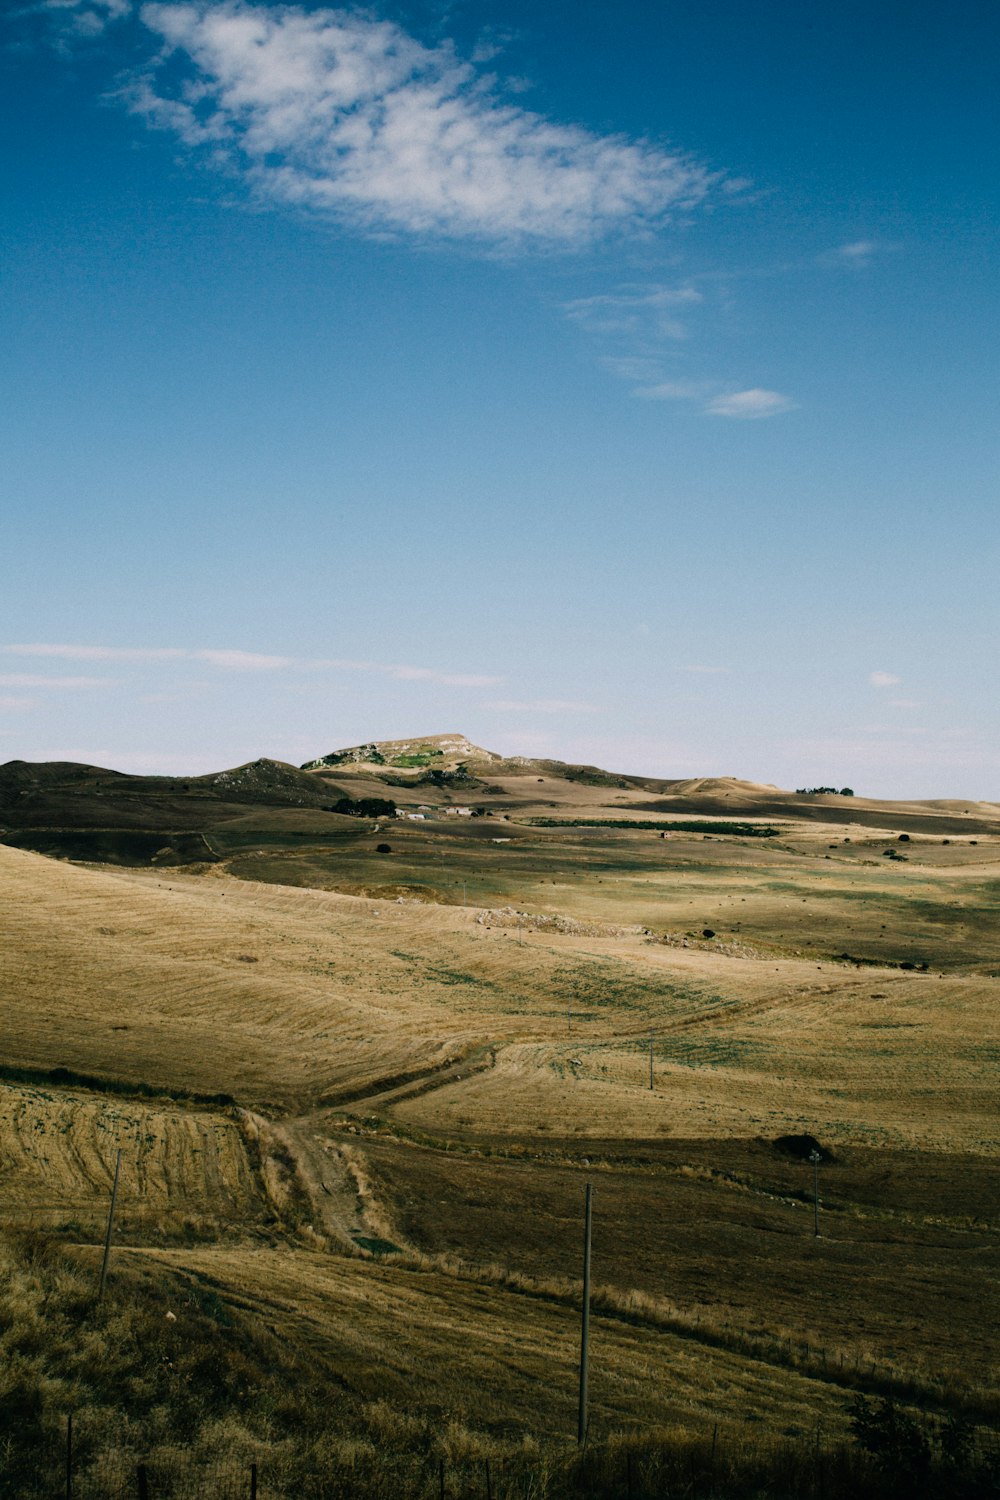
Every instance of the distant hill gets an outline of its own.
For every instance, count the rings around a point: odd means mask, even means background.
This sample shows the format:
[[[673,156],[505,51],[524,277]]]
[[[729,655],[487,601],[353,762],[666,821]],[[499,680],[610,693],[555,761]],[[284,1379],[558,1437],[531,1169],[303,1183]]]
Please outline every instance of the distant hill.
[[[237,767],[196,777],[139,776],[82,764],[57,762],[33,764],[15,760],[0,767],[0,841],[44,853],[85,860],[128,864],[205,862],[219,858],[205,834],[256,812],[262,827],[296,808],[319,813],[336,799],[336,788],[289,765],[264,758]]]
[[[361,744],[329,752],[298,767],[265,758],[200,777],[140,776],[78,763],[13,761],[0,767],[0,842],[72,859],[131,865],[203,864],[225,861],[249,850],[345,849],[371,832],[373,819],[387,814],[393,805],[431,820],[453,813],[480,814],[477,836],[489,836],[489,818],[605,821],[646,820],[683,816],[775,820],[786,824],[836,825],[932,835],[1000,833],[1000,806],[943,799],[897,803],[818,792],[803,794],[733,777],[652,778],[548,759],[499,755],[456,732]]]
[[[656,778],[549,759],[501,755],[476,745],[460,732],[365,744],[337,750],[305,763],[303,773],[324,776],[332,769],[344,782],[359,780],[368,796],[387,786],[401,790],[432,787],[484,798],[503,790],[506,806],[539,798],[518,782],[541,779],[548,783],[547,806],[576,800],[575,787],[610,794],[599,801],[587,800],[591,814],[601,805],[620,816],[663,816],[675,814],[793,819],[934,834],[1000,833],[1000,804],[957,800],[893,801],[818,792],[803,793],[733,777]],[[620,800],[610,796],[615,790],[627,795]],[[635,800],[642,793],[655,800]]]

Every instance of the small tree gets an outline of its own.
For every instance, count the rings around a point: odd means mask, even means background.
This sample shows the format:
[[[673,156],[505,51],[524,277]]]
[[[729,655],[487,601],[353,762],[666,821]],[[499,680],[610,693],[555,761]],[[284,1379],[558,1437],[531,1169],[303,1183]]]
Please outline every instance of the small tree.
[[[884,1398],[876,1403],[859,1394],[848,1408],[853,1436],[858,1445],[871,1455],[879,1469],[892,1478],[895,1487],[908,1494],[926,1476],[931,1464],[931,1446],[927,1430],[916,1416],[898,1407],[891,1398]]]

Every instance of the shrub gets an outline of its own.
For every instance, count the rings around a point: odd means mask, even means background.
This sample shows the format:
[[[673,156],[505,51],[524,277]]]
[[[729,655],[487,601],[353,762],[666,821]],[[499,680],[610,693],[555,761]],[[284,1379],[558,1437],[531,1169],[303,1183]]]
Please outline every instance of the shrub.
[[[915,1415],[898,1407],[890,1397],[876,1402],[859,1395],[851,1404],[849,1410],[853,1435],[858,1445],[871,1455],[879,1468],[893,1479],[895,1485],[908,1492],[927,1475],[931,1460],[931,1446],[926,1429]]]

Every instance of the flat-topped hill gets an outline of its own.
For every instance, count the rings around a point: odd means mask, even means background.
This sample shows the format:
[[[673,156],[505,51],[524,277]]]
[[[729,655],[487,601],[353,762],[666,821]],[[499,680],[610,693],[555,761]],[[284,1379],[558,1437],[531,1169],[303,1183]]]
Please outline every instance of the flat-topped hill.
[[[436,763],[443,769],[452,769],[459,763],[472,761],[483,764],[500,763],[503,757],[476,745],[459,732],[405,739],[371,742],[334,751],[304,763],[301,769],[308,772],[346,765],[388,766],[400,769],[422,768]]]

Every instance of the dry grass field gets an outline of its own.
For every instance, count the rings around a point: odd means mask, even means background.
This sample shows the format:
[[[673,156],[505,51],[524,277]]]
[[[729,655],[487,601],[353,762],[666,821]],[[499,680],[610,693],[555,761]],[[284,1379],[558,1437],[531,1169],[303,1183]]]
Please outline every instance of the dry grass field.
[[[193,1279],[239,1316],[260,1320],[358,1402],[383,1403],[403,1433],[409,1420],[547,1442],[572,1433],[583,1184],[595,1184],[594,1432],[748,1427],[776,1436],[845,1430],[847,1401],[864,1389],[990,1422],[1000,1407],[990,1332],[998,1314],[997,1062],[1000,1057],[1000,810],[983,805],[881,805],[840,798],[803,799],[735,782],[654,784],[540,763],[482,765],[472,788],[444,755],[442,785],[418,766],[350,762],[314,772],[200,780],[194,809],[173,784],[145,821],[128,785],[59,772],[58,793],[30,792],[30,818],[2,812],[12,842],[0,845],[0,1227],[46,1227],[92,1265],[118,1148],[124,1153],[117,1264],[170,1304],[171,1287]],[[824,1145],[822,1236],[812,1235],[811,1171],[773,1143],[806,1132]],[[388,795],[424,820],[331,814],[326,798]],[[98,833],[114,864],[47,858],[37,847],[71,854]],[[164,838],[178,860],[135,853]],[[182,863],[173,821],[197,856]],[[263,777],[270,802],[250,796]]]

